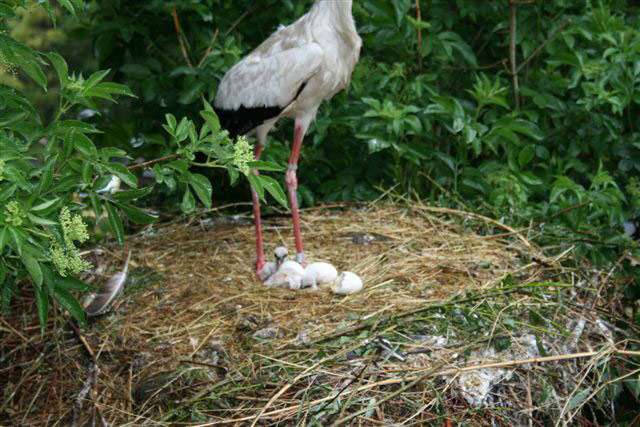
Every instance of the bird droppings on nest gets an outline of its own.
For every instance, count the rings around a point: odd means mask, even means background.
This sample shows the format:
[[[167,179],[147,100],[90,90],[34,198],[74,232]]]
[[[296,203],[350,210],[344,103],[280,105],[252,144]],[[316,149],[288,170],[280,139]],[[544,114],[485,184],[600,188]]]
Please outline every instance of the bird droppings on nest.
[[[110,425],[149,423],[166,425],[197,421],[241,420],[234,424],[247,425],[281,389],[288,387],[264,413],[263,421],[284,425],[295,424],[300,414],[318,422],[363,410],[376,398],[376,419],[400,424],[433,400],[413,421],[430,424],[444,407],[451,415],[471,407],[455,381],[447,385],[459,367],[477,363],[474,355],[493,348],[498,361],[521,359],[540,345],[548,355],[562,354],[568,342],[577,351],[589,351],[620,342],[619,331],[593,319],[586,304],[578,304],[590,288],[565,286],[578,271],[570,269],[567,282],[557,278],[564,272],[555,259],[546,265],[532,262],[519,254],[540,254],[540,250],[516,234],[476,234],[450,216],[434,215],[429,207],[414,202],[411,206],[373,205],[360,209],[308,210],[303,217],[309,259],[324,259],[338,269],[358,271],[367,285],[360,292],[343,298],[326,292],[300,292],[263,286],[246,260],[254,247],[252,226],[224,223],[204,230],[196,221],[185,224],[157,224],[129,238],[133,266],[158,281],[124,292],[118,301],[118,309],[100,318],[81,333],[95,353],[100,371],[91,398]],[[5,333],[0,348],[0,374],[7,378],[11,418],[31,425],[47,419],[62,426],[70,423],[70,409],[85,384],[90,363],[83,346],[51,320],[45,332],[57,346],[53,352],[41,346],[37,317],[15,316],[6,318],[21,334]],[[491,400],[475,394],[485,405],[471,411],[475,424],[483,424],[511,409],[518,421],[526,424],[527,402],[511,396],[522,396],[522,377],[535,368],[531,388],[534,401],[551,388],[554,402],[546,407],[562,408],[578,386],[597,387],[598,374],[589,377],[590,384],[572,382],[591,359],[576,361],[499,368],[515,372],[509,381],[488,378]],[[275,218],[266,223],[267,242],[291,246],[288,220]],[[391,239],[361,246],[343,237],[351,233],[381,234]],[[574,341],[570,319],[590,318]],[[508,408],[502,406],[494,413],[484,412],[503,401],[494,397],[508,389]],[[562,289],[573,289],[572,306],[563,305]],[[113,265],[104,266],[109,275],[122,268],[121,261],[113,256]],[[33,304],[32,296],[24,292],[15,299],[22,304]],[[592,280],[593,269],[585,269],[585,280]],[[394,393],[412,384],[401,398]],[[600,287],[608,280],[606,272],[600,275]],[[558,419],[568,420],[569,414],[557,413]]]
[[[280,334],[280,330],[276,327],[266,327],[268,328],[261,329],[257,331],[252,335],[254,339],[261,340],[271,340],[277,338]]]

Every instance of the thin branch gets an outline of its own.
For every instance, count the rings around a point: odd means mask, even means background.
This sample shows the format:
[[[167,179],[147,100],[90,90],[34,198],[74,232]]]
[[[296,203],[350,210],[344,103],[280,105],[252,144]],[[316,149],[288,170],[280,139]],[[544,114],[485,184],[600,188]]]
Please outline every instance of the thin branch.
[[[567,20],[552,32],[550,36],[539,46],[526,58],[524,62],[519,65],[517,69],[517,73],[521,72],[523,68],[527,66],[548,44],[556,38],[558,34],[562,32],[570,23],[572,21]]]
[[[327,407],[343,394],[346,390],[361,378],[365,371],[369,366],[371,362],[367,362],[353,379],[345,384],[333,398],[327,402],[315,412],[316,414],[320,413]]]
[[[423,38],[422,29],[420,25],[419,25],[422,21],[422,12],[420,2],[420,0],[415,0],[416,14],[416,19],[418,23],[417,39],[418,49],[417,48],[418,54],[418,64],[420,69],[422,69],[422,56]]]
[[[193,68],[193,64],[191,62],[189,58],[187,49],[186,45],[184,41],[179,19],[177,13],[175,5],[172,10],[172,14],[174,26],[176,34],[181,50],[183,56],[186,62],[190,68]]]
[[[240,23],[246,18],[257,11],[263,8],[268,9],[280,2],[276,0],[265,6],[260,2],[256,2],[252,7],[248,9],[238,18],[232,24],[227,30],[224,34],[225,37],[235,30]]]
[[[513,83],[514,98],[516,109],[520,109],[520,104],[519,83],[516,51],[517,45],[516,46],[517,31],[517,4],[515,0],[510,0],[509,4],[510,8],[510,46],[509,50],[510,54],[511,71]]]
[[[170,160],[172,160],[179,157],[178,154],[172,154],[160,158],[145,162],[132,165],[128,167],[128,170],[133,170],[142,169],[155,164],[158,163]]]
[[[216,29],[209,45],[202,57],[197,66],[198,68],[201,67],[204,62],[208,57],[212,50],[214,45],[217,40],[219,33],[219,29]]]

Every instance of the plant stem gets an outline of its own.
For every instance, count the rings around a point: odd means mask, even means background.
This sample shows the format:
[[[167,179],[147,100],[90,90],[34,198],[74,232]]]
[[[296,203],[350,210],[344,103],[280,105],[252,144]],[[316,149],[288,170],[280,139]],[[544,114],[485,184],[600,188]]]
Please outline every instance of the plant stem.
[[[422,27],[418,26],[417,36],[417,40],[418,66],[421,71],[422,68],[422,52],[423,42]],[[422,13],[420,4],[420,0],[415,0],[416,10],[416,19],[419,25],[422,21]]]
[[[509,49],[510,53],[511,71],[513,82],[514,100],[516,109],[520,109],[519,81],[518,76],[518,71],[516,50],[517,26],[517,5],[515,0],[510,0],[509,4],[510,8],[510,47]]]
[[[135,170],[145,168],[152,165],[162,162],[175,159],[179,157],[178,154],[172,154],[163,157],[142,163],[136,164],[128,167],[129,170]]]
[[[176,36],[178,40],[182,54],[187,64],[190,68],[194,68],[188,55],[188,52],[183,37],[182,33],[179,19],[177,13],[175,5],[172,10],[172,14]]]

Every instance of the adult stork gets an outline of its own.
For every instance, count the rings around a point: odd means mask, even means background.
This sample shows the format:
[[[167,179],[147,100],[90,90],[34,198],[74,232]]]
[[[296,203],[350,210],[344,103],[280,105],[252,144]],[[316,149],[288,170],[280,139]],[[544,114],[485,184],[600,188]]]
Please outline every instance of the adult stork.
[[[362,42],[357,33],[352,14],[352,0],[316,0],[310,11],[288,27],[281,27],[257,48],[228,71],[220,83],[214,105],[223,127],[234,137],[255,131],[257,139],[255,150],[255,160],[260,158],[269,133],[280,118],[286,117],[295,119],[293,142],[285,180],[287,187],[292,216],[296,250],[296,261],[304,264],[304,254],[297,197],[297,170],[301,147],[304,137],[322,102],[329,99],[349,85],[352,73],[359,58]],[[256,191],[252,190],[256,240],[256,271],[260,277],[265,264],[259,198]]]

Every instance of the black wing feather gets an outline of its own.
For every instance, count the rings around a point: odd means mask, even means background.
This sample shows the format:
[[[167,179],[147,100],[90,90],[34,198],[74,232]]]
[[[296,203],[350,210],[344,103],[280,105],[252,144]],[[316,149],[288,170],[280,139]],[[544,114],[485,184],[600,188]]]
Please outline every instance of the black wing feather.
[[[242,106],[238,109],[232,110],[213,107],[218,117],[222,128],[227,130],[231,138],[234,139],[238,136],[246,134],[267,121],[278,117],[289,105],[284,106],[248,107]],[[306,86],[307,82],[303,82],[297,91],[295,97],[291,102],[295,101]]]

